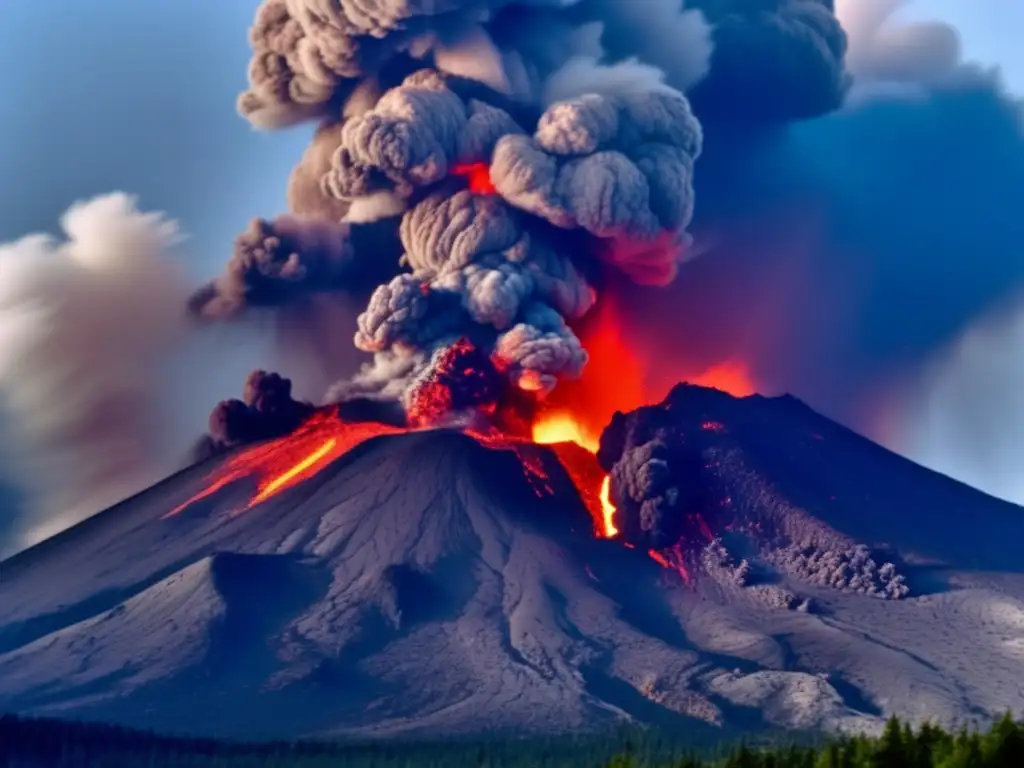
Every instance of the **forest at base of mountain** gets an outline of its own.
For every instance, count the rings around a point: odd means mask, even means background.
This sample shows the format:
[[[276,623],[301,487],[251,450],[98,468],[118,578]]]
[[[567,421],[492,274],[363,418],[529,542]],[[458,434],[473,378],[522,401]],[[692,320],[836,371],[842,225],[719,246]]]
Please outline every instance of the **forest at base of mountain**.
[[[429,743],[334,744],[327,742],[249,744],[167,737],[105,725],[0,716],[0,768],[138,768],[334,768],[462,768],[470,765],[491,768],[761,768],[1021,768],[1024,764],[1024,724],[1007,715],[986,732],[950,732],[927,725],[914,729],[892,718],[879,738],[857,737],[811,743],[811,737],[753,744],[687,746],[681,736],[654,729],[624,729],[608,735],[483,742],[456,741]]]

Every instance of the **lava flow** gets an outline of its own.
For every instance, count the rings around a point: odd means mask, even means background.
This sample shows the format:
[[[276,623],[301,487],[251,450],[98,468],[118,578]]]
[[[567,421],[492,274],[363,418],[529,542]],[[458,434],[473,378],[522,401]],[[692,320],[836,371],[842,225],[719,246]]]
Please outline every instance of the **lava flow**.
[[[582,425],[567,412],[558,411],[540,415],[532,427],[532,441],[537,444],[548,445],[555,453],[576,487],[595,521],[595,531],[599,537],[611,538],[619,532],[614,523],[615,508],[610,499],[610,477],[603,473],[595,458],[599,445],[599,439],[586,431]]]
[[[347,423],[341,421],[334,412],[319,412],[292,434],[243,449],[218,467],[205,488],[165,515],[165,518],[176,516],[194,503],[211,496],[227,486],[251,477],[256,478],[256,491],[245,507],[235,514],[242,512],[308,479],[357,446],[376,436],[404,433],[409,430],[373,422]]]

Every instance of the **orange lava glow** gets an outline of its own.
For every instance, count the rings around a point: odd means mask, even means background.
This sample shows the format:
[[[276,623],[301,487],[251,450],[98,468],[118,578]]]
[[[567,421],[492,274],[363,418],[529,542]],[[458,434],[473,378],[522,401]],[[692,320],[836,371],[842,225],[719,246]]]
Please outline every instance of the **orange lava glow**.
[[[451,169],[454,175],[466,177],[470,192],[481,195],[493,195],[498,193],[491,178],[488,164],[484,162],[476,163],[457,164]]]
[[[606,475],[603,480],[599,493],[599,497],[602,509],[604,533],[607,538],[611,538],[620,533],[614,524],[614,517],[616,508],[610,499],[610,476]]]
[[[660,552],[652,549],[648,551],[648,556],[664,569],[676,572],[682,578],[683,582],[689,585],[691,582],[690,574],[685,565],[682,551],[678,545]]]
[[[745,397],[756,393],[756,388],[745,365],[738,361],[726,361],[687,378],[690,383],[723,391],[737,397]]]
[[[602,473],[595,500],[593,496],[593,470],[601,471],[595,459],[599,446],[599,438],[587,430],[569,413],[562,411],[554,411],[539,415],[532,428],[532,439],[534,443],[552,446],[584,499],[593,516],[597,535],[606,538],[614,538],[619,532],[614,523],[615,508],[610,499],[610,477]],[[565,449],[558,446],[575,445],[590,454],[589,461],[581,456],[571,457]],[[582,469],[585,463],[593,466],[588,473]],[[584,478],[584,474],[592,476]]]
[[[551,412],[541,414],[532,426],[532,441],[538,444],[547,445],[566,442],[575,444],[591,452],[596,454],[599,446],[599,439],[588,431],[567,412]]]
[[[623,311],[613,293],[603,294],[597,305],[575,329],[588,353],[588,362],[580,380],[561,382],[551,395],[547,418],[563,427],[565,423],[573,423],[584,437],[599,436],[616,411],[627,412],[662,400],[674,384],[681,381],[721,390],[738,397],[754,394],[757,388],[746,366],[739,360],[727,361],[701,370],[686,360],[682,351],[678,360],[666,359],[649,360],[628,337],[621,319]]]
[[[293,434],[264,443],[244,448],[229,458],[207,479],[208,486],[166,514],[165,518],[174,517],[195,503],[211,496],[227,486],[249,478],[256,478],[256,491],[244,508],[235,513],[243,512],[308,479],[357,446],[374,437],[387,434],[397,434],[407,430],[375,423],[344,423],[333,414],[321,413],[314,416]]]
[[[601,434],[616,412],[625,412],[663,400],[672,384],[681,381],[718,389],[738,397],[752,395],[758,390],[747,368],[740,360],[729,360],[701,370],[689,363],[681,351],[679,360],[648,360],[627,337],[626,325],[621,321],[623,310],[613,293],[607,291],[587,317],[575,329],[588,353],[588,363],[580,380],[560,383],[532,427],[534,442],[554,445],[572,443],[596,455]],[[598,537],[613,538],[620,534],[615,522],[616,509],[610,499],[610,477],[602,473],[597,498],[588,500]],[[682,551],[651,552],[647,554],[664,568],[678,573],[687,584],[691,582]],[[566,459],[560,457],[585,499],[589,495],[592,481],[576,478]],[[715,430],[722,426],[708,423],[705,428]],[[670,382],[662,389],[658,389],[657,382]]]

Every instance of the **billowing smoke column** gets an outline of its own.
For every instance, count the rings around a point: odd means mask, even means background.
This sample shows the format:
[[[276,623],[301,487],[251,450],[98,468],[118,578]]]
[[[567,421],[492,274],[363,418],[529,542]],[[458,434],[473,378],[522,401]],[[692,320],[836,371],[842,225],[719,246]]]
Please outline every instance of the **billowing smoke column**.
[[[239,99],[239,111],[258,128],[277,128],[316,118],[321,124],[288,184],[292,215],[270,222],[258,220],[238,240],[226,273],[194,296],[192,310],[205,319],[223,319],[315,291],[364,292],[370,275],[381,278],[358,319],[354,346],[374,356],[361,371],[331,388],[329,399],[392,398],[421,415],[422,392],[430,391],[454,344],[483,352],[508,387],[544,398],[560,380],[580,377],[588,356],[573,329],[609,282],[663,287],[673,282],[692,239],[686,232],[694,213],[694,172],[705,138],[684,90],[715,119],[789,119],[819,114],[840,104],[847,84],[843,62],[846,40],[829,0],[778,0],[774,2],[702,2],[687,11],[678,0],[649,2],[642,11],[624,0],[526,2],[449,0],[420,7],[397,2],[359,8],[297,0],[268,0],[259,7],[251,33],[250,89]],[[725,100],[746,107],[723,111]]]
[[[256,254],[243,236],[227,272],[193,306],[216,320],[320,291],[367,304],[356,328],[356,346],[374,356],[363,370],[332,387],[328,398],[375,397],[408,401],[413,384],[427,378],[446,346],[462,338],[485,351],[509,382],[542,395],[585,368],[586,352],[574,331],[599,296],[616,292],[624,329],[656,400],[676,380],[736,359],[762,391],[793,391],[836,419],[915,456],[905,433],[879,427],[879,400],[1021,283],[1024,273],[1013,252],[1024,236],[1014,202],[1024,196],[1024,154],[1019,107],[1003,92],[998,75],[962,63],[956,33],[942,24],[903,24],[893,19],[903,0],[711,0],[632,2],[625,0],[448,0],[422,6],[396,2],[361,5],[278,0],[261,5],[251,32],[250,88],[239,100],[240,111],[254,126],[271,129],[315,119],[320,125],[288,183],[289,218],[257,225],[270,247]],[[305,226],[315,233],[338,229],[331,243],[299,233]],[[673,281],[684,255],[707,254],[685,265],[681,279]]]

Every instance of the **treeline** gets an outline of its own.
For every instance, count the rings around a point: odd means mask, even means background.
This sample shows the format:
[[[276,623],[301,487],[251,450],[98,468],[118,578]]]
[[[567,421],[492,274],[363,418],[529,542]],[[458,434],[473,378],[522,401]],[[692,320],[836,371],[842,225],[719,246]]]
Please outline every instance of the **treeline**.
[[[0,767],[5,768],[342,768],[637,768],[1024,768],[1024,725],[1006,716],[985,733],[962,731],[954,734],[928,725],[915,730],[893,719],[879,738],[858,737],[836,740],[814,746],[740,746],[688,754],[677,736],[654,730],[617,732],[606,737],[585,737],[481,743],[456,742],[423,744],[403,743],[348,745],[312,742],[245,744],[208,740],[169,738],[110,726],[0,716]]]

